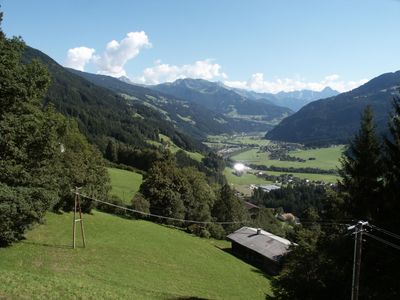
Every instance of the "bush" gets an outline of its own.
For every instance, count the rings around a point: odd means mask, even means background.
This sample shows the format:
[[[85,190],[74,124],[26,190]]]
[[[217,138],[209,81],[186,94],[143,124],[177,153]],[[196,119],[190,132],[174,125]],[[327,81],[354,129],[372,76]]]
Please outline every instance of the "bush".
[[[51,207],[56,197],[56,193],[50,192],[46,190],[39,188],[13,187],[0,183],[0,246],[6,246],[15,241],[22,239],[25,232],[32,224],[40,222],[45,213],[45,211]]]
[[[210,234],[210,236],[216,239],[221,239],[219,240],[225,239],[226,235],[226,233],[222,225],[218,224],[209,224],[208,226],[207,224],[207,229]]]
[[[128,212],[124,209],[113,206],[108,205],[103,203],[98,203],[97,205],[97,209],[107,213],[109,213],[120,216],[127,217],[129,216],[129,212]],[[120,198],[114,195],[109,198],[106,201],[115,205],[121,206],[122,207],[126,207]]]
[[[144,197],[141,193],[137,193],[132,200],[132,209],[146,213],[150,213],[150,204],[148,200],[144,198]],[[146,216],[141,214],[136,213],[132,213],[136,216],[134,217],[142,218],[146,218]]]

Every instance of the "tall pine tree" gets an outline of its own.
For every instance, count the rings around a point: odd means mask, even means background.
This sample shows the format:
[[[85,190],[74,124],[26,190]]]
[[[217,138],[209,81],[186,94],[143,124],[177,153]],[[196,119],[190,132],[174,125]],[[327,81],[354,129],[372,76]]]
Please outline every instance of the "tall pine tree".
[[[392,136],[385,138],[384,145],[385,185],[385,205],[384,210],[385,214],[385,218],[381,223],[389,229],[400,233],[400,219],[397,214],[400,210],[400,134],[400,98],[396,97],[393,102],[393,106],[394,110],[389,123],[389,129]]]
[[[350,144],[348,148],[344,153],[341,159],[342,168],[338,171],[343,179],[339,183],[340,191],[343,192],[347,206],[347,211],[351,217],[358,219],[370,220],[374,220],[379,217],[380,212],[382,205],[381,193],[383,171],[380,150],[380,143],[375,130],[375,125],[373,119],[373,113],[371,107],[367,107],[362,115],[361,126],[358,133]]]

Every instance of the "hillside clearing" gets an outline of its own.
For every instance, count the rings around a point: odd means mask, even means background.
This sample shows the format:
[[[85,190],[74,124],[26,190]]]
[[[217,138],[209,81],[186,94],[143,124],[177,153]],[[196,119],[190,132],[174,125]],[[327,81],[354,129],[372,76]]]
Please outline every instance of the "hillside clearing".
[[[118,196],[124,203],[129,204],[134,196],[138,191],[143,180],[142,175],[134,172],[115,168],[107,168],[110,177],[111,183],[112,190],[111,188],[110,194],[113,195]]]
[[[8,248],[0,248],[0,297],[24,299],[108,298],[119,299],[185,299],[194,298],[217,299],[264,299],[266,294],[270,292],[269,280],[258,270],[220,249],[220,247],[229,247],[229,243],[198,238],[176,229],[172,229],[145,221],[132,221],[95,211],[92,215],[85,215],[85,225],[87,240],[87,248],[71,249],[71,228],[72,214],[59,215],[48,213],[45,224],[38,226],[27,234],[27,239]]]

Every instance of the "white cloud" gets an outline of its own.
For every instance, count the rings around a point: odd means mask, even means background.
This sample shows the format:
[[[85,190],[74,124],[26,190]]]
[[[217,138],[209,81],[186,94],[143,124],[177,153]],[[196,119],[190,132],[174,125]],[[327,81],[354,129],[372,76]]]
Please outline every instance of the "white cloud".
[[[91,61],[95,52],[95,49],[86,47],[75,47],[77,48],[72,48],[68,50],[65,65],[67,67],[82,71],[84,71],[84,69],[85,65]]]
[[[159,60],[155,62],[153,67],[146,68],[143,72],[141,76],[135,79],[135,81],[146,84],[157,84],[163,82],[171,82],[177,79],[186,78],[198,78],[202,79],[211,80],[218,78],[226,79],[227,75],[221,71],[221,66],[218,64],[212,62],[212,60],[207,59],[197,61],[192,64],[187,64],[179,66],[175,65],[164,64]]]
[[[287,91],[285,92],[307,89],[309,90],[320,91],[329,86],[330,87],[340,92],[348,91],[357,87],[367,82],[369,79],[362,79],[355,81],[347,81],[341,80],[339,75],[335,74],[328,75],[323,79],[317,82],[307,81],[303,79],[291,79],[293,78],[276,79],[272,81],[264,80],[264,73],[254,73],[248,81],[225,81],[224,84],[231,87],[252,90],[259,92],[265,92],[276,93],[282,91]]]
[[[107,75],[118,77],[127,75],[124,67],[127,62],[137,56],[142,48],[151,47],[151,44],[148,37],[144,31],[139,32],[131,32],[127,33],[126,37],[119,42],[115,40],[113,40],[107,43],[105,51],[100,56],[94,55],[96,49],[85,47],[81,47],[73,48],[68,50],[67,57],[65,65],[72,68],[83,71],[87,63],[92,62],[96,65],[98,69],[97,73]]]
[[[117,77],[126,76],[126,72],[124,68],[125,64],[130,60],[137,56],[142,48],[151,47],[151,44],[148,37],[144,31],[138,32],[129,32],[126,37],[119,42],[115,40],[110,41],[107,45],[104,53],[100,56],[95,58],[95,62],[99,69],[98,73]]]

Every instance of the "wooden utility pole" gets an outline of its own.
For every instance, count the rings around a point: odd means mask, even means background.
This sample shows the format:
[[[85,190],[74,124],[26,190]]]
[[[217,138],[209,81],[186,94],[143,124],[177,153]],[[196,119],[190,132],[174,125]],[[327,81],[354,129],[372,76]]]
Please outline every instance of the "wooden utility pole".
[[[356,224],[357,225],[351,226],[347,229],[354,229],[355,227],[355,239],[354,252],[353,267],[352,290],[351,300],[358,300],[359,292],[359,286],[360,272],[361,262],[362,244],[362,240],[363,226],[368,225],[368,222],[360,221]]]
[[[84,229],[83,223],[83,219],[81,207],[80,195],[79,192],[80,188],[76,187],[75,190],[74,208],[73,219],[73,249],[77,248],[76,247],[76,222],[80,222],[81,234],[84,248],[86,247]],[[79,218],[77,219],[76,215],[77,213],[77,209],[79,214]]]

